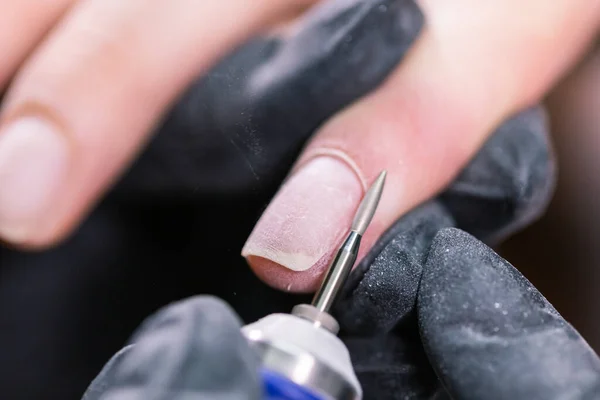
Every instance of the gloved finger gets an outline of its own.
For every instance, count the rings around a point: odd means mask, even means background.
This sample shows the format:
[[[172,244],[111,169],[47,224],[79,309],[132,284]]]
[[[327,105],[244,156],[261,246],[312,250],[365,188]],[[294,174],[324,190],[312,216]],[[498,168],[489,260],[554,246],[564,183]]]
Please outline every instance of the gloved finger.
[[[373,94],[344,110],[326,123],[308,145],[291,175],[267,209],[250,236],[243,252],[255,272],[269,284],[294,291],[314,290],[349,225],[365,190],[382,169],[388,170],[386,190],[370,228],[363,238],[362,255],[369,250],[377,238],[403,214],[434,195],[451,181],[484,142],[486,137],[502,119],[537,100],[566,67],[572,63],[589,42],[600,20],[600,7],[587,1],[554,1],[551,7],[543,0],[528,3],[531,18],[523,19],[520,12],[521,2],[511,1],[489,3],[467,0],[461,2],[443,3],[424,0],[420,2],[428,25],[406,60],[386,83]],[[565,58],[557,59],[554,50],[558,44],[569,51]],[[491,58],[488,53],[493,47],[495,55]],[[540,28],[549,35],[539,35]]]
[[[452,228],[441,231],[433,241],[424,270],[418,297],[417,310],[421,335],[429,360],[453,398],[470,399],[533,399],[592,398],[600,392],[600,360],[581,336],[516,269],[485,245],[465,232]]]
[[[240,332],[241,321],[225,303],[213,297],[202,296],[183,301],[167,307],[145,322],[134,336],[131,345],[120,352],[107,365],[84,395],[84,400],[152,400],[193,398],[211,400],[262,399],[262,388],[259,377],[259,359]]]
[[[155,1],[86,0],[78,3],[49,35],[22,67],[8,91],[3,110],[0,143],[0,233],[4,240],[16,244],[38,247],[53,244],[68,234],[135,156],[164,111],[192,81],[202,74],[229,50],[291,9],[295,9],[299,2],[281,1],[251,2],[236,0],[202,2],[194,1],[163,2]],[[237,16],[235,24],[224,23],[233,13]]]
[[[457,178],[442,194],[440,198],[455,220],[458,227],[489,243],[495,243],[534,221],[546,208],[555,188],[556,178],[556,168],[554,155],[549,138],[549,128],[546,114],[542,107],[538,106],[519,113],[502,124]]]
[[[289,169],[304,143],[321,123],[333,114],[378,86],[401,60],[421,29],[423,16],[412,0],[330,0],[316,6],[293,25],[292,31],[284,36],[262,37],[245,44],[221,62],[193,86],[171,111],[153,141],[118,189],[127,196],[170,195],[200,197],[257,193],[267,201]]]

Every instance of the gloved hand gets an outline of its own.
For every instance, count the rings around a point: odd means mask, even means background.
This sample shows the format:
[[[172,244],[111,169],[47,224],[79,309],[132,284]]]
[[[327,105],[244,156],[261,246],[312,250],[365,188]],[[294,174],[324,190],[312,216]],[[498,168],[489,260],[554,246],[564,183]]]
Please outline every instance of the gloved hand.
[[[343,300],[337,305],[337,316],[344,330],[344,337],[367,399],[420,398],[495,399],[592,399],[600,393],[600,360],[572,326],[568,324],[526,278],[485,244],[493,245],[530,222],[542,212],[552,192],[554,180],[554,161],[549,147],[544,116],[538,108],[524,112],[502,126],[447,191],[398,221],[353,273]]]
[[[335,309],[343,328],[342,336],[348,347],[366,399],[564,399],[591,399],[600,392],[600,360],[576,331],[517,270],[481,241],[457,227],[464,228],[488,243],[495,242],[534,219],[544,207],[553,186],[553,165],[546,135],[545,120],[538,108],[523,113],[500,128],[478,156],[451,187],[437,199],[415,210],[395,224],[369,256],[352,274],[343,299]],[[261,389],[257,371],[258,362],[239,332],[241,325],[230,309],[214,299],[196,298],[168,307],[144,325],[131,345],[115,356],[90,387],[83,400],[175,399],[188,397],[218,399],[261,399]]]

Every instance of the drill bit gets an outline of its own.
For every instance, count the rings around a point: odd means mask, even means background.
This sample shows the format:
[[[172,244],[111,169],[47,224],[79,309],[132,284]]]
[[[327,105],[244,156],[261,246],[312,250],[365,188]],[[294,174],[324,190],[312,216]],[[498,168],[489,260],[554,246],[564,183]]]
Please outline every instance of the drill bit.
[[[324,279],[320,288],[313,299],[312,304],[315,308],[321,312],[328,313],[332,307],[336,299],[337,295],[343,286],[356,260],[362,236],[370,223],[375,212],[381,196],[387,173],[383,170],[368,190],[360,204],[354,218],[350,232],[346,239],[338,251]]]

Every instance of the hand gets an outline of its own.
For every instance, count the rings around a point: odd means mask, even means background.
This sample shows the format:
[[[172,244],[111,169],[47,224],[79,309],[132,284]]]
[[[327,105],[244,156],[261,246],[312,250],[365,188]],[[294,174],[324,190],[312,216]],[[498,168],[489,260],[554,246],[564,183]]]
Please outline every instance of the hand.
[[[398,392],[408,398],[527,399],[593,398],[600,388],[600,360],[578,333],[517,270],[483,243],[459,228],[466,230],[488,244],[493,244],[530,222],[542,212],[551,194],[554,180],[554,165],[546,134],[547,128],[539,108],[519,114],[500,128],[446,192],[436,199],[416,209],[397,222],[353,273],[345,298],[337,307],[337,316],[345,332],[345,340],[368,399],[393,398]]]
[[[337,317],[344,327],[343,337],[349,349],[367,399],[513,398],[518,399],[589,398],[600,389],[600,360],[578,334],[521,274],[484,244],[455,226],[467,229],[488,242],[494,242],[529,222],[541,212],[551,193],[554,169],[543,117],[538,108],[523,113],[503,125],[446,193],[399,220],[353,274],[345,298],[337,308]],[[89,388],[83,400],[151,398],[157,400],[182,395],[259,398],[258,363],[239,332],[240,325],[228,307],[213,299],[196,298],[168,307],[146,323],[128,346],[111,360]]]

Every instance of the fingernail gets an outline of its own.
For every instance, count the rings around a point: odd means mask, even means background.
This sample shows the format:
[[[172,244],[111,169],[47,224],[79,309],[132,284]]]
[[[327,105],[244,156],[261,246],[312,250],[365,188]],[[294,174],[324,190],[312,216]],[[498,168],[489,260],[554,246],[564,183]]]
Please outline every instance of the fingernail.
[[[67,170],[68,158],[68,146],[65,138],[55,130],[51,124],[39,118],[28,117],[13,122],[0,132],[0,236],[7,241],[17,243],[25,241],[32,232],[38,228],[45,213],[49,211],[50,204],[57,193]]]
[[[297,171],[284,185],[264,213],[251,234],[242,251],[244,257],[259,257],[278,264],[292,271],[305,271],[316,265],[324,256],[328,256],[339,243],[348,230],[354,213],[360,202],[363,191],[360,181],[354,171],[344,162],[335,158],[322,156],[314,159]]]

